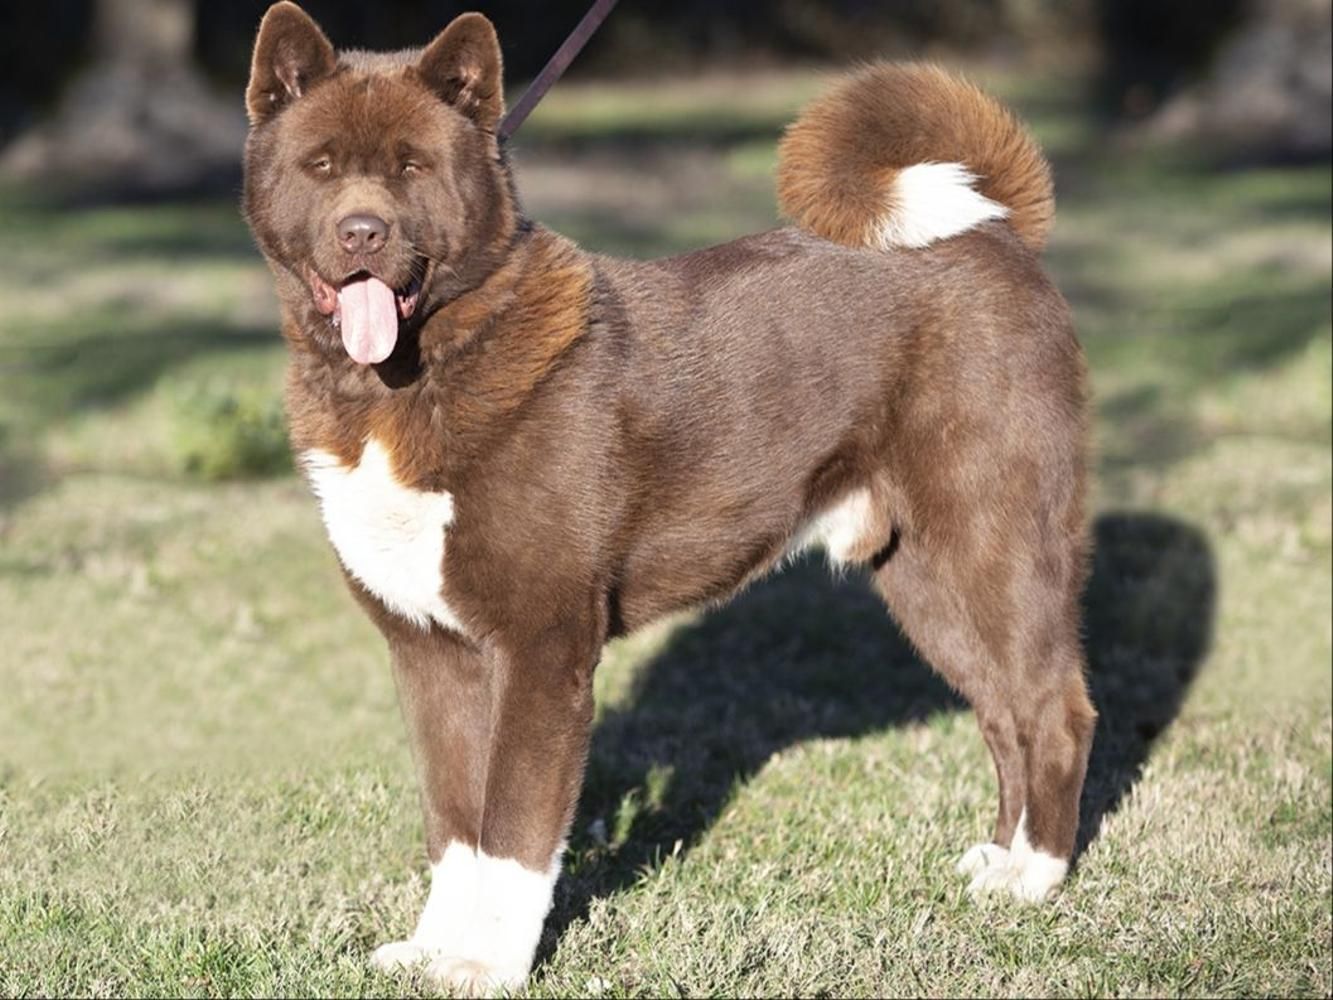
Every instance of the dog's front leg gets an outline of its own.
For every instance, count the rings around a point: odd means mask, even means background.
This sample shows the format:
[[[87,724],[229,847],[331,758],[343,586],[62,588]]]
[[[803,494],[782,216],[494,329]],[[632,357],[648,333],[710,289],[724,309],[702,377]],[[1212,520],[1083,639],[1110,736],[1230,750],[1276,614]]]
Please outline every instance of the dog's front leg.
[[[391,621],[385,629],[391,651],[398,694],[417,769],[431,877],[430,893],[412,937],[379,947],[371,958],[375,965],[385,971],[431,963],[464,953],[477,908],[477,852],[480,840],[496,687],[494,671],[483,655],[452,634],[436,629],[429,632]]]
[[[603,638],[594,624],[570,619],[564,624],[503,645],[492,658],[497,686],[494,729],[486,781],[484,814],[478,858],[478,906],[466,953],[460,961],[439,963],[433,970],[449,985],[476,994],[521,986],[530,971],[561,865],[562,855],[580,790],[593,716],[592,676]]]
[[[570,623],[517,639],[497,638],[484,654],[459,654],[461,663],[476,655],[475,676],[454,666],[446,683],[436,675],[399,675],[406,712],[416,710],[429,845],[433,867],[431,894],[407,953],[376,954],[394,965],[426,960],[431,977],[452,988],[475,994],[520,986],[529,973],[558,876],[565,839],[577,801],[593,716],[592,675],[603,638],[594,623]],[[477,694],[490,698],[486,732],[471,721]],[[447,686],[460,674],[474,683],[464,698]],[[404,681],[411,680],[439,693],[426,696]]]

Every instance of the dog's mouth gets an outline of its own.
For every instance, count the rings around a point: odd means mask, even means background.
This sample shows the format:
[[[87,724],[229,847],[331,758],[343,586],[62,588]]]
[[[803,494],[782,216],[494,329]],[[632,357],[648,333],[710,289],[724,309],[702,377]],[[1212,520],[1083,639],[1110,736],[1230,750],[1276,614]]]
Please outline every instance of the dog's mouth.
[[[343,346],[354,361],[361,365],[375,364],[389,357],[397,342],[400,320],[406,321],[416,313],[424,283],[424,269],[414,268],[412,277],[401,287],[393,288],[378,277],[366,271],[359,271],[347,276],[336,288],[311,268],[308,272],[308,279],[317,310],[330,318],[332,325],[340,331]]]

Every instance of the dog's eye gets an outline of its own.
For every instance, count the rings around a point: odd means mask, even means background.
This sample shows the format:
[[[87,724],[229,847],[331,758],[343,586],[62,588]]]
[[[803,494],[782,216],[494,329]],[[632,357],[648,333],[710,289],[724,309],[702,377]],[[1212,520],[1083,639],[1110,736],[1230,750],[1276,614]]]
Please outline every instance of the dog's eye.
[[[408,177],[416,176],[422,173],[424,168],[421,164],[415,161],[409,160],[402,163],[400,169],[401,176]]]
[[[332,163],[330,157],[326,156],[320,156],[313,160],[309,164],[309,169],[318,176],[326,176],[330,174],[332,169]]]

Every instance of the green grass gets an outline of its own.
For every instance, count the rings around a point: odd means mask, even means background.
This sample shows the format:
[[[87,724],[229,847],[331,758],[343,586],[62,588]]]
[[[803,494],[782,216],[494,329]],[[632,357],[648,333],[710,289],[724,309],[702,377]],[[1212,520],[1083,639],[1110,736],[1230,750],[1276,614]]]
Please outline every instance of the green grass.
[[[1072,86],[1026,86],[1019,95],[1057,156],[1062,211],[1047,259],[1074,304],[1092,366],[1098,409],[1097,565],[1086,606],[1093,689],[1102,714],[1084,808],[1086,849],[1065,892],[1045,910],[967,900],[951,862],[989,829],[995,794],[990,762],[971,717],[910,653],[858,579],[831,582],[818,563],[802,563],[714,614],[685,616],[610,646],[598,677],[599,715],[585,793],[531,995],[1328,995],[1333,988],[1333,764],[1330,248],[1330,168],[1214,170],[1178,152],[1130,152],[1100,141]],[[269,465],[283,354],[268,279],[230,203],[59,211],[0,193],[7,267],[0,275],[0,995],[421,995],[426,984],[369,973],[368,950],[410,929],[426,888],[415,790],[382,643],[346,594],[303,485]],[[516,159],[532,213],[599,250],[669,253],[772,225],[772,138],[792,106],[819,82],[807,74],[651,88],[559,88],[523,132]]]

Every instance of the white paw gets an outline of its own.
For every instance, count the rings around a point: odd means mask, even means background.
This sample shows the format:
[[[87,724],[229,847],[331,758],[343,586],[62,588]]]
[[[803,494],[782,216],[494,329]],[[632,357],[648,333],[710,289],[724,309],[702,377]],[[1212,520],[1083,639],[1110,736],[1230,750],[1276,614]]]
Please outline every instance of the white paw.
[[[1037,903],[1048,900],[1063,879],[1068,864],[1049,856],[1036,854],[1015,861],[1012,857],[1001,864],[985,866],[975,873],[968,887],[968,892],[975,897],[996,892],[1005,892],[1022,902]]]
[[[959,872],[972,876],[967,892],[975,897],[995,892],[1004,892],[1024,902],[1035,903],[1047,900],[1063,880],[1068,870],[1068,862],[1033,846],[1027,835],[1026,809],[1021,814],[1009,850],[994,844],[978,844],[964,854],[958,865]]]
[[[1016,871],[1006,850],[1004,856],[991,862],[980,864],[972,870],[964,873],[972,876],[967,888],[968,893],[974,897],[1000,892],[1010,892],[1016,877]]]
[[[419,943],[409,940],[388,943],[375,949],[370,958],[371,964],[381,972],[394,973],[427,963],[435,957],[435,952]]]
[[[993,843],[979,843],[968,849],[957,863],[957,871],[964,875],[975,875],[987,868],[1007,865],[1009,854],[1008,849]]]
[[[370,961],[375,968],[387,974],[395,974],[407,971],[418,971],[441,987],[463,996],[474,997],[492,996],[503,990],[511,990],[520,987],[526,981],[526,969],[505,969],[480,960],[464,958],[443,953],[438,949],[409,940],[383,944],[372,953]]]
[[[1064,879],[1068,869],[1068,862],[1042,853],[1033,853],[1019,871],[1009,891],[1020,900],[1031,903],[1044,902],[1051,898]]]
[[[431,890],[412,938],[382,946],[373,953],[371,963],[382,972],[415,971],[449,991],[471,996],[485,996],[520,987],[526,981],[540,938],[558,875],[563,844],[555,851],[547,871],[528,870],[515,859],[491,857],[467,845],[452,841],[432,868]]]
[[[462,996],[473,997],[490,997],[502,992],[519,988],[526,979],[526,971],[506,970],[481,961],[448,956],[441,956],[434,959],[426,969],[426,975],[439,985]]]

